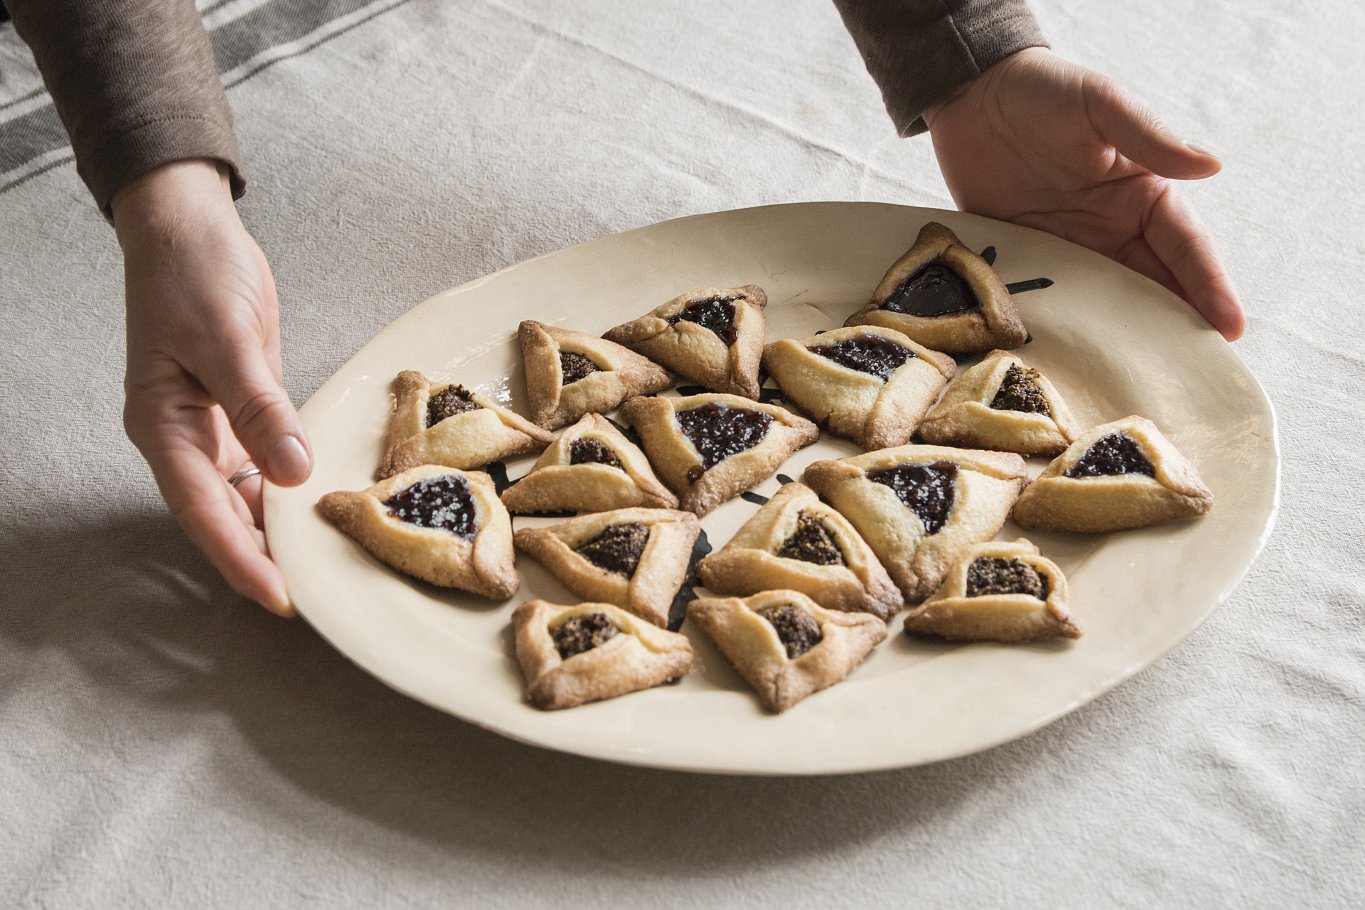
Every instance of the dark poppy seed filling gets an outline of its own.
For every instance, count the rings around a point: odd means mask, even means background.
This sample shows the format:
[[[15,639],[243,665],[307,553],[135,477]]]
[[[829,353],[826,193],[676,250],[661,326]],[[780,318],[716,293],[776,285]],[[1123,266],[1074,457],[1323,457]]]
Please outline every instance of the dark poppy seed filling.
[[[756,613],[773,626],[784,646],[789,659],[796,659],[810,650],[821,642],[823,637],[819,626],[809,613],[789,604],[778,606],[769,606],[758,609]]]
[[[892,312],[918,316],[935,317],[978,309],[980,304],[967,282],[940,259],[935,259],[919,269],[891,294],[881,308]]]
[[[472,539],[476,534],[475,507],[468,482],[462,477],[455,475],[446,475],[419,481],[401,490],[383,502],[392,515],[407,523],[420,527],[444,530],[466,539]]]
[[[958,467],[954,462],[941,461],[926,465],[904,465],[870,471],[866,475],[869,480],[889,486],[904,505],[912,511],[924,525],[927,534],[936,534],[945,524],[954,504]]]
[[[1064,475],[1069,478],[1077,478],[1131,474],[1141,474],[1154,477],[1154,468],[1134,439],[1122,433],[1111,433],[1094,442]]]
[[[472,400],[472,392],[459,385],[450,385],[429,397],[427,408],[427,424],[428,428],[451,416],[480,409],[480,405]]]
[[[572,441],[570,445],[570,465],[585,463],[597,463],[620,469],[622,465],[615,452],[597,439],[579,438]]]
[[[595,565],[607,571],[622,575],[628,578],[633,575],[649,538],[649,529],[640,523],[625,523],[608,527],[597,536],[577,547],[576,552]]]
[[[1022,367],[1016,363],[1010,365],[990,405],[992,409],[1013,411],[1051,415],[1050,407],[1038,383],[1040,375],[1036,369]]]
[[[704,472],[727,458],[757,446],[765,437],[774,420],[772,416],[762,412],[730,407],[722,404],[709,403],[691,409],[677,412],[676,418],[684,434],[701,455],[701,465],[692,467],[688,473],[688,483],[695,483]]]
[[[617,635],[619,631],[604,612],[592,612],[571,617],[551,631],[551,635],[561,659],[566,660],[578,654],[594,649]]]
[[[574,352],[560,351],[559,356],[562,376],[561,385],[565,386],[578,381],[595,372],[600,371],[600,367],[586,355]]]
[[[798,514],[796,530],[783,542],[776,555],[780,557],[794,559],[819,565],[845,565],[845,560],[832,535],[818,517],[805,511]]]
[[[671,325],[684,321],[695,323],[713,332],[727,346],[733,345],[737,337],[735,301],[739,300],[738,295],[712,298],[688,304],[684,309],[666,320]]]
[[[1027,594],[1045,601],[1049,592],[1049,582],[1046,574],[1038,571],[1031,565],[1017,558],[1005,559],[990,557],[982,557],[973,561],[968,570],[966,592],[967,597],[977,597],[995,594]]]
[[[810,351],[845,367],[875,376],[884,381],[909,360],[916,356],[913,351],[881,336],[868,335],[839,341],[831,344],[809,347]]]

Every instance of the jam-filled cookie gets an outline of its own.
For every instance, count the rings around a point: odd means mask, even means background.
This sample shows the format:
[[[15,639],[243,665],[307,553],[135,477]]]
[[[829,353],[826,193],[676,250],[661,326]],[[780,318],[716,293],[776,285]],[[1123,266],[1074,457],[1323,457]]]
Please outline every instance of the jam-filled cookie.
[[[668,625],[670,605],[686,577],[693,547],[701,526],[693,513],[663,509],[632,508],[581,516],[549,527],[517,529],[514,536],[516,549],[538,560],[567,587],[580,597],[615,604],[662,627]]]
[[[687,292],[663,304],[644,316],[610,330],[602,337],[623,345],[708,389],[756,399],[759,393],[758,373],[765,332],[764,308],[768,299],[763,289],[755,285],[729,289],[707,288]]]
[[[628,398],[664,390],[673,384],[673,376],[662,367],[614,342],[588,334],[528,320],[521,323],[518,331],[532,420],[545,429],[557,429],[591,412],[601,413],[614,409]]]
[[[837,329],[803,339],[782,339],[765,347],[763,365],[781,388],[784,399],[835,434],[853,439],[867,450],[905,444],[928,409],[956,371],[955,361],[947,355],[927,349],[896,330],[873,326],[856,326]]]
[[[386,441],[386,451],[378,473],[380,479],[419,465],[432,464],[463,469],[473,469],[503,458],[538,451],[554,440],[554,435],[483,395],[456,384],[433,383],[418,371],[402,371],[395,380],[396,407],[391,419]]]
[[[650,397],[630,399],[621,411],[640,436],[647,455],[666,484],[679,495],[680,506],[700,516],[773,474],[794,451],[819,439],[819,430],[813,423],[782,408],[725,394],[704,394],[685,397]]]
[[[526,680],[528,701],[542,710],[567,708],[650,688],[686,675],[692,667],[693,653],[688,637],[649,624],[609,603],[588,603],[566,606],[535,599],[519,605],[512,615],[516,656]]]
[[[953,563],[973,544],[991,538],[1002,526],[1028,478],[1023,459],[1015,454],[910,444],[844,459],[814,462],[805,470],[804,481],[850,521],[885,566],[909,603],[917,603],[938,587]]]
[[[488,475],[429,465],[410,469],[358,492],[340,491],[324,495],[317,504],[322,515],[380,560],[404,573],[439,586],[456,588],[495,600],[507,599],[518,590],[519,582],[514,566],[511,522]]]
[[[1014,348],[1026,342],[1027,332],[1005,285],[987,262],[962,244],[951,230],[942,224],[930,222],[921,230],[913,246],[891,266],[867,304],[847,320],[844,325],[877,325],[895,329],[930,349],[957,354],[982,352],[997,348]]]
[[[688,605],[687,616],[713,640],[770,711],[781,713],[813,693],[843,680],[888,634],[885,623],[873,615],[826,610],[801,592],[790,590],[765,591],[747,598],[701,598]]]
[[[1023,455],[1057,455],[1078,437],[1081,431],[1060,394],[1048,379],[1017,356],[997,349],[957,377],[949,386],[942,399],[919,426],[919,437],[927,443],[973,447],[1013,452]]]
[[[1021,527],[1086,532],[1100,532],[1134,528],[1202,515],[1213,507],[1213,496],[1193,466],[1149,420],[1135,415],[1090,429],[1081,435],[1029,485],[1015,506],[1013,518]]]
[[[819,499],[811,489],[799,483],[787,483],[745,523],[724,547],[701,560],[697,566],[701,582],[717,594],[746,595],[769,589],[792,589],[807,595],[824,607],[846,612],[868,612],[886,621],[903,607],[903,597],[866,542],[843,516]]]
[[[679,500],[658,479],[643,452],[620,432],[608,419],[596,414],[588,414],[567,430],[539,457],[529,473],[503,492],[502,501],[510,511],[520,513],[555,512],[561,511],[592,512],[639,506],[655,508],[676,508]]]
[[[991,541],[974,546],[952,567],[940,589],[906,617],[904,626],[907,633],[965,641],[1025,642],[1059,638],[1078,639],[1083,631],[1067,610],[1067,582],[1061,570],[1026,539],[1013,542]]]

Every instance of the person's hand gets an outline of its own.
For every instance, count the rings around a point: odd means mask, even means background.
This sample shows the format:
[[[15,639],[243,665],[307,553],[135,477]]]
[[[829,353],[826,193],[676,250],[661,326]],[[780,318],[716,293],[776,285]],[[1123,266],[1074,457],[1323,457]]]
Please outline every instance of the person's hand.
[[[215,162],[197,159],[163,165],[120,190],[112,204],[115,226],[124,255],[128,337],[124,421],[128,435],[150,465],[165,501],[183,528],[237,592],[284,616],[293,613],[280,572],[268,556],[261,528],[261,481],[254,477],[234,488],[225,480],[250,460],[274,483],[293,486],[308,478],[313,459],[296,412],[281,386],[277,294],[266,259],[239,219],[225,177]]]
[[[1102,75],[1070,63],[1039,47],[1019,52],[994,65],[947,100],[924,114],[950,194],[962,210],[1038,228],[1095,250],[1155,280],[1186,300],[1230,341],[1242,335],[1245,321],[1236,291],[1217,254],[1212,238],[1171,181],[1210,177],[1222,167],[1215,155],[1183,142],[1164,127],[1155,115]]]

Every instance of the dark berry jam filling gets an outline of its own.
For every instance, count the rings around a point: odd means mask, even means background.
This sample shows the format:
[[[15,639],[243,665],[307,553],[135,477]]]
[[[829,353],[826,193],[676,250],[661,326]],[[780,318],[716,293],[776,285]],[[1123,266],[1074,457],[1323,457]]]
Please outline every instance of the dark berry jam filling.
[[[1135,440],[1123,433],[1111,433],[1099,439],[1066,471],[1065,476],[1071,478],[1133,474],[1141,474],[1154,477],[1154,467],[1141,450]]]
[[[884,381],[909,360],[916,356],[913,351],[883,337],[870,335],[838,341],[827,345],[810,346],[810,351],[845,367],[875,376]]]
[[[903,314],[930,317],[942,316],[977,309],[980,305],[967,282],[940,259],[935,259],[919,269],[894,291],[880,309]]]
[[[727,346],[733,345],[737,337],[735,301],[739,300],[739,296],[724,296],[690,303],[680,312],[667,318],[668,324],[676,324],[681,321],[693,322],[713,332]]]
[[[585,463],[597,463],[620,469],[622,465],[615,452],[610,448],[598,440],[589,438],[577,438],[570,443],[570,465]]]
[[[955,463],[943,461],[925,465],[906,465],[874,470],[867,473],[867,479],[889,486],[904,505],[918,517],[929,535],[938,533],[946,522],[954,504],[958,467]]]
[[[419,481],[401,490],[383,502],[392,515],[407,523],[421,527],[443,530],[471,540],[476,533],[475,507],[468,482],[462,477],[455,475],[446,475]]]
[[[701,465],[689,470],[688,481],[695,483],[704,472],[727,458],[752,448],[763,440],[775,418],[762,412],[730,407],[722,404],[710,403],[676,413],[677,420],[684,434],[701,455]]]

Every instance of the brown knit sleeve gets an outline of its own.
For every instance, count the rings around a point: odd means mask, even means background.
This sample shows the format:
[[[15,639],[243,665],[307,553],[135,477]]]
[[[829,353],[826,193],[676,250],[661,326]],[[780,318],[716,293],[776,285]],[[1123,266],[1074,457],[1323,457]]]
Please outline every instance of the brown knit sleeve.
[[[234,196],[240,196],[245,186],[229,108],[214,62],[212,47],[192,0],[5,0],[19,34],[30,46],[71,141],[79,174],[107,217],[111,198],[122,186],[164,162],[192,158],[214,158],[228,165]]]
[[[1025,0],[833,0],[882,94],[884,102],[900,135],[909,136],[926,131],[922,113],[997,62],[1018,51],[1047,44]]]

